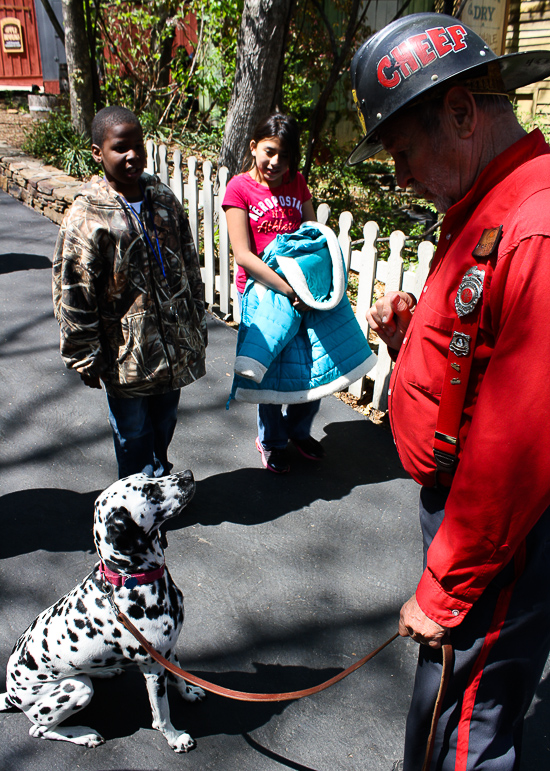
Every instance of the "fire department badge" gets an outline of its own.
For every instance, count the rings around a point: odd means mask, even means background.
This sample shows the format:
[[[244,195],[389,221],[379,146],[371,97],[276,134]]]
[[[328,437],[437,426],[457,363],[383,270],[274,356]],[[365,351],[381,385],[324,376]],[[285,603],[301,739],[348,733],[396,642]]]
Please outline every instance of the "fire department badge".
[[[459,317],[463,317],[472,311],[476,306],[482,294],[485,271],[475,266],[467,271],[462,280],[458,289],[455,301],[455,308]]]

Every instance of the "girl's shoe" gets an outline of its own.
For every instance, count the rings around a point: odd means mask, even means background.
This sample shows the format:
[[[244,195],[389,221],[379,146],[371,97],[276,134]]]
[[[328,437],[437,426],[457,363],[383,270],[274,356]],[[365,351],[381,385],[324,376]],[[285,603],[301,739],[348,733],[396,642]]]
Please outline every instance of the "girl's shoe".
[[[304,439],[292,439],[293,443],[301,454],[306,458],[310,460],[318,461],[325,457],[325,451],[320,442],[310,436]]]
[[[290,469],[290,464],[288,458],[288,454],[286,449],[276,448],[269,450],[265,449],[257,436],[255,443],[256,448],[261,453],[262,462],[265,468],[275,473],[280,474],[288,472]]]

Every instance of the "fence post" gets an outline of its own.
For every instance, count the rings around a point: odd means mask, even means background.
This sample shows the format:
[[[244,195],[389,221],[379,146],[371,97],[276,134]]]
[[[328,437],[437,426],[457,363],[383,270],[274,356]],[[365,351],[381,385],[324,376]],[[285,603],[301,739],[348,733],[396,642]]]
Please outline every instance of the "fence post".
[[[388,407],[388,394],[392,365],[392,361],[384,343],[380,340],[378,358],[373,396],[373,408],[385,412]],[[403,271],[403,261],[401,253],[405,242],[405,235],[400,231],[393,231],[390,236],[390,253],[388,261],[385,292],[398,291],[401,287]]]
[[[330,216],[331,210],[329,205],[325,203],[323,203],[318,206],[316,214],[317,220],[320,224],[326,225],[328,220]]]
[[[155,165],[156,149],[156,145],[152,139],[148,139],[146,142],[146,146],[147,160],[145,169],[147,173],[153,175],[156,171]]]
[[[184,188],[184,193],[185,197],[188,202],[188,215],[190,227],[196,249],[200,261],[199,242],[199,218],[198,214],[199,204],[198,181],[196,170],[197,168],[197,160],[194,156],[190,156],[187,161],[188,171],[189,169],[188,181]]]
[[[216,197],[219,227],[219,265],[220,283],[219,287],[220,297],[220,311],[227,316],[231,313],[231,292],[229,239],[225,212],[221,204],[224,197],[228,179],[229,172],[228,168],[224,166],[219,169],[218,177],[219,183],[218,192]]]
[[[343,254],[346,271],[349,273],[351,256],[351,239],[349,235],[349,231],[353,222],[353,215],[349,212],[345,211],[340,214],[339,221],[339,231],[338,240]]]
[[[169,186],[170,182],[169,177],[169,173],[167,159],[167,147],[162,143],[158,148],[158,175],[162,183]]]
[[[368,341],[369,327],[366,317],[366,313],[371,306],[372,302],[377,263],[377,256],[376,241],[378,237],[379,227],[375,221],[368,221],[363,229],[364,242],[357,267],[358,277],[358,286],[356,310],[356,319]],[[363,395],[363,378],[349,386],[349,393],[359,398]],[[371,378],[375,377],[372,371],[368,374]]]
[[[177,198],[183,205],[184,193],[182,167],[181,169],[182,161],[182,155],[180,150],[176,148],[173,153],[173,173],[170,182],[170,187]]]
[[[417,301],[419,300],[423,287],[428,275],[432,258],[433,258],[434,248],[435,248],[432,242],[424,241],[419,244],[418,251],[418,264],[415,273],[415,280],[413,292]]]
[[[211,306],[214,304],[215,280],[214,226],[214,199],[212,175],[212,162],[207,160],[203,164],[203,228],[204,250],[204,274],[203,278],[205,285],[205,293],[206,303]]]

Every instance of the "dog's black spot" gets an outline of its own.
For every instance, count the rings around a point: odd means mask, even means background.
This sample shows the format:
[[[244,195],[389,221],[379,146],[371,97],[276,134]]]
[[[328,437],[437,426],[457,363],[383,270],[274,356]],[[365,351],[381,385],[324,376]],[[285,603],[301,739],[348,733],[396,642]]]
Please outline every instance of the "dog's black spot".
[[[82,615],[86,615],[86,607],[82,601],[79,597],[76,604],[76,611]]]
[[[81,619],[75,619],[74,622],[75,626],[79,629],[83,629],[85,625],[85,622]]]
[[[50,713],[51,712],[51,708],[47,706],[43,706],[39,711],[40,714],[42,715],[46,715]]]
[[[46,651],[48,651],[49,650],[46,638],[45,639],[45,635],[42,641],[42,648]]]
[[[130,607],[128,611],[128,615],[133,619],[139,619],[143,618],[145,614],[143,609],[138,605],[134,603]]]
[[[156,605],[146,608],[145,612],[148,619],[157,619],[163,614],[163,610]]]
[[[57,703],[59,704],[63,704],[69,702],[71,697],[68,695],[62,695],[57,698]]]
[[[96,617],[95,616],[93,620],[94,624],[98,627],[101,628],[104,626],[104,622],[100,619]]]
[[[72,642],[76,643],[79,641],[79,637],[73,630],[69,629],[68,628],[67,632]]]
[[[46,680],[48,679],[48,675],[43,673],[37,675],[37,679],[42,680]]]
[[[74,652],[78,652],[79,650],[80,649],[76,646],[71,645],[70,648],[71,651]]]
[[[113,636],[113,637],[118,638],[122,636],[122,633],[119,629],[115,627],[112,632]]]
[[[20,666],[30,670],[34,671],[38,670],[38,665],[30,652],[27,649],[20,657],[19,662],[18,662]]]
[[[67,693],[70,693],[75,691],[76,690],[74,685],[71,683],[65,683],[63,687],[63,691]]]

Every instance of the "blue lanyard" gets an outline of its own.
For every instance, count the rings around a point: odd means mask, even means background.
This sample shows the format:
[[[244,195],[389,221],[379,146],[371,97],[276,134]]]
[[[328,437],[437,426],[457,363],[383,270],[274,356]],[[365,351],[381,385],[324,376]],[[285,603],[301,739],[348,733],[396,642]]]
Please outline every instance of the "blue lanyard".
[[[154,231],[157,250],[155,250],[154,246],[144,226],[138,213],[131,203],[124,198],[125,201],[135,216],[140,226],[144,236],[153,253],[165,279],[166,279],[166,274],[156,226],[154,220],[153,213],[150,208],[145,195],[144,196],[144,201],[149,212]]]

